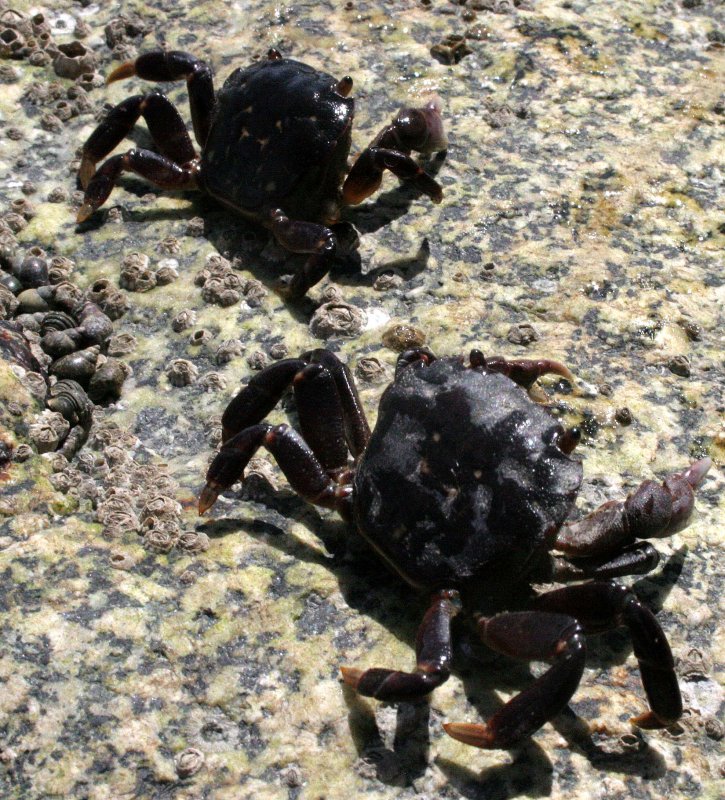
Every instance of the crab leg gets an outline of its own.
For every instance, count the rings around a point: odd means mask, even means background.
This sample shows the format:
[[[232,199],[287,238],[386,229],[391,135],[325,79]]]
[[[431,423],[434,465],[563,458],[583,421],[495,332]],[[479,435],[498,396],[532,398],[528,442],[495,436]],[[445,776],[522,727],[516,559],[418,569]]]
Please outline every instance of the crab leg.
[[[302,435],[325,470],[329,473],[335,473],[346,468],[349,454],[345,434],[342,407],[334,379],[326,367],[318,363],[310,363],[294,376],[293,386]]]
[[[173,81],[184,77],[187,83],[192,121],[195,137],[200,147],[205,144],[209,131],[214,102],[214,89],[211,69],[205,62],[184,51],[169,51],[155,50],[140,55],[136,60],[123,63],[108,76],[107,83],[136,75],[143,79],[154,81]]]
[[[151,136],[160,153],[177,164],[185,164],[197,157],[184,122],[176,108],[163,94],[155,92],[150,94],[133,96],[114,107],[102,121],[88,139],[83,147],[79,177],[82,188],[86,189],[95,171],[96,163],[110,153],[129,133],[140,116],[146,121]]]
[[[631,721],[641,728],[658,728],[670,726],[682,715],[682,703],[677,679],[674,669],[674,660],[666,637],[653,613],[641,604],[632,591],[618,584],[602,581],[593,582],[558,589],[539,596],[535,602],[535,608],[551,612],[572,614],[581,622],[586,633],[600,633],[624,626],[628,628],[632,639],[634,653],[638,661],[643,686],[651,710]]]
[[[345,515],[349,487],[337,484],[330,476],[312,451],[297,432],[285,424],[274,426],[267,423],[261,423],[241,431],[226,442],[212,462],[207,473],[207,482],[200,495],[198,506],[201,515],[212,506],[221,492],[229,488],[242,477],[245,468],[251,458],[260,446],[265,446],[275,459],[295,492],[308,502],[337,510]]]
[[[177,164],[168,158],[149,150],[133,148],[126,153],[108,158],[95,173],[86,187],[84,200],[77,214],[77,222],[83,222],[106,201],[121,174],[130,171],[142,176],[161,188],[182,190],[196,188],[197,165],[195,161],[185,165]]]
[[[306,396],[298,410],[301,418],[308,418],[309,422],[302,423],[306,439],[315,435],[308,432],[314,427],[320,427],[320,419],[327,419],[329,427],[340,426],[339,422],[329,418],[333,415],[338,421],[341,415],[344,438],[353,457],[360,456],[371,434],[352,376],[346,366],[331,351],[321,348],[303,353],[299,358],[284,359],[271,365],[252,377],[230,402],[222,416],[223,438],[224,442],[240,431],[262,421],[277,403],[287,387],[293,385],[299,403],[302,394]],[[309,381],[302,380],[302,374],[307,366],[313,364],[320,365],[332,380],[321,378],[314,391],[309,391]],[[328,406],[326,411],[320,408],[320,402]],[[313,372],[305,374],[307,378],[312,377]]]
[[[611,554],[641,538],[660,538],[676,532],[686,525],[694,507],[694,491],[707,473],[711,465],[711,460],[706,458],[691,464],[685,471],[668,476],[661,484],[651,480],[645,481],[623,501],[609,501],[584,518],[563,526],[557,535],[554,547],[568,556],[582,556],[595,557]]]
[[[320,281],[329,270],[337,248],[337,240],[333,230],[320,224],[289,219],[280,208],[271,212],[268,226],[279,243],[291,252],[311,254],[301,269],[292,278],[290,282],[284,289],[284,293],[291,298],[301,297],[313,286]]]
[[[459,741],[482,748],[509,748],[532,734],[564,708],[578,686],[584,669],[586,649],[582,627],[572,615],[538,610],[506,613],[478,620],[478,628],[483,641],[494,650],[519,659],[553,661],[552,666],[530,686],[510,700],[485,724],[450,723],[444,724],[446,732]]]
[[[432,596],[430,606],[418,630],[416,641],[416,672],[405,672],[379,668],[363,670],[349,667],[341,667],[343,681],[364,696],[374,697],[379,700],[395,702],[419,699],[446,681],[450,677],[451,649],[451,620],[460,611],[460,600],[456,590],[442,590]]]
[[[248,382],[229,403],[222,416],[222,440],[225,444],[230,438],[244,429],[261,422],[275,406],[285,390],[291,383],[295,375],[308,363],[303,358],[289,358],[276,362],[250,378]]]
[[[312,363],[322,364],[330,373],[334,381],[342,408],[346,439],[348,447],[354,458],[359,457],[366,447],[370,437],[370,430],[355,384],[348,368],[330,351],[323,348],[319,348],[302,354],[301,358]]]
[[[347,177],[343,187],[343,199],[346,204],[358,204],[379,189],[386,168],[401,180],[405,180],[420,192],[427,195],[436,203],[440,203],[442,199],[442,187],[432,178],[407,154],[394,150],[372,147],[361,153]]]

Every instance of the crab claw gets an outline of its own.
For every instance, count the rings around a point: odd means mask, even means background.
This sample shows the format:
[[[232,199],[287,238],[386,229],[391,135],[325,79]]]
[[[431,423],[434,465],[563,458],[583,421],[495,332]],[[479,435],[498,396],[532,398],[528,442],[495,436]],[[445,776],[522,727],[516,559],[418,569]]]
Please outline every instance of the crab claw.
[[[712,465],[712,461],[708,456],[691,464],[687,469],[680,473],[680,477],[689,483],[692,488],[696,488],[702,481]]]
[[[485,359],[485,366],[489,371],[502,373],[524,388],[529,390],[538,378],[547,374],[555,374],[563,377],[571,383],[575,383],[574,375],[565,365],[557,361],[549,359],[505,359],[499,356],[493,356]]]
[[[491,749],[494,745],[494,736],[485,724],[462,723],[444,723],[443,727],[447,734],[453,738],[465,744],[484,749]]]

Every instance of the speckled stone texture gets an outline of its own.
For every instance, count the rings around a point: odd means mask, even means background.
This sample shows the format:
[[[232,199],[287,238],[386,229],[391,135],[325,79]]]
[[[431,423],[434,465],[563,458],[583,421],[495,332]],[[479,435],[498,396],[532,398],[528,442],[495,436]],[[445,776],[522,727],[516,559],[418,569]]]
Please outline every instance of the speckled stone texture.
[[[131,370],[119,402],[97,409],[89,441],[70,465],[57,455],[30,455],[29,427],[43,408],[22,370],[0,362],[0,421],[3,452],[23,453],[0,469],[0,796],[9,800],[154,798],[236,800],[372,798],[498,800],[516,797],[636,799],[723,797],[723,465],[725,461],[723,325],[723,13],[716,0],[581,2],[577,0],[335,2],[56,2],[44,7],[0,0],[2,27],[42,12],[55,43],[83,42],[103,76],[122,60],[159,45],[191,51],[212,63],[218,85],[233,67],[260,57],[272,46],[337,76],[353,75],[357,112],[352,151],[358,152],[402,105],[439,95],[451,144],[446,158],[427,162],[446,192],[439,207],[386,178],[381,194],[344,215],[360,232],[360,243],[303,302],[286,306],[271,288],[290,259],[265,233],[197,194],[170,195],[126,175],[103,210],[76,227],[78,149],[107,104],[152,88],[136,78],[105,87],[99,79],[59,77],[43,54],[0,60],[0,201],[4,245],[23,253],[33,245],[73,261],[70,280],[84,290],[102,285],[115,291],[114,352]],[[715,461],[689,528],[657,544],[664,561],[655,574],[626,582],[655,610],[677,657],[687,716],[672,731],[634,732],[627,721],[645,708],[630,641],[623,630],[591,640],[585,677],[568,710],[512,752],[474,750],[445,736],[442,721],[480,721],[542,669],[488,653],[463,624],[457,627],[453,676],[427,703],[389,707],[355,697],[339,684],[339,665],[412,667],[415,632],[426,602],[397,581],[335,516],[304,505],[264,454],[246,485],[219,499],[211,517],[199,520],[193,509],[208,461],[218,444],[220,414],[239,383],[270,360],[324,344],[360,374],[362,400],[372,419],[396,357],[388,331],[398,323],[441,354],[481,347],[488,355],[556,357],[575,373],[578,386],[544,380],[547,399],[566,424],[582,425],[585,479],[578,506],[585,510],[706,454]],[[163,87],[189,120],[184,84]],[[24,197],[33,207],[19,220],[12,203]],[[142,122],[130,139],[150,146]],[[288,419],[284,402],[269,419]]]

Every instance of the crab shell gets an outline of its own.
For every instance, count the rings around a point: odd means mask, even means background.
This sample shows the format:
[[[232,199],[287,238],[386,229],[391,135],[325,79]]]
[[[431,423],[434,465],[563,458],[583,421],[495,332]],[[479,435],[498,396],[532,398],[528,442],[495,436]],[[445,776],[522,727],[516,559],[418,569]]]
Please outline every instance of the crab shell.
[[[440,358],[428,366],[414,365],[403,370],[381,398],[377,423],[354,478],[354,518],[359,531],[410,584],[429,589],[478,585],[492,587],[515,583],[524,578],[551,545],[554,536],[570,512],[582,480],[582,463],[558,449],[556,441],[564,428],[543,409],[532,402],[520,387],[502,375],[465,367],[461,358]]]
[[[200,182],[216,199],[257,220],[267,210],[281,206],[289,217],[318,222],[334,221],[339,207],[340,187],[346,172],[355,102],[333,90],[338,82],[334,77],[295,60],[281,58],[260,61],[248,67],[235,70],[218,93],[213,120],[202,155]]]

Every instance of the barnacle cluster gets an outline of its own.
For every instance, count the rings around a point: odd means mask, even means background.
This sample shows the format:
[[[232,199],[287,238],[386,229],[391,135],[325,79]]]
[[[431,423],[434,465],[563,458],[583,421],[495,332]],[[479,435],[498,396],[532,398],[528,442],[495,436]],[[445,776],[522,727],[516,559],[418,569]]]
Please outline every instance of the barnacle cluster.
[[[112,539],[121,538],[130,533],[142,537],[143,547],[150,552],[167,553],[175,548],[193,553],[203,552],[208,546],[208,538],[204,533],[183,529],[182,507],[176,498],[180,493],[179,486],[169,473],[165,464],[141,463],[146,456],[139,441],[110,422],[104,422],[95,430],[90,444],[95,453],[87,450],[81,455],[81,465],[98,478],[102,486],[98,496],[95,514],[96,519],[103,527],[103,536]],[[129,568],[127,561],[123,560],[113,565],[117,568]]]
[[[214,253],[207,256],[204,268],[195,275],[194,282],[197,286],[201,287],[203,300],[208,303],[226,307],[236,304],[244,297],[248,305],[253,308],[258,307],[267,295],[267,291],[257,279],[244,279],[234,270],[230,261],[219,254]]]

